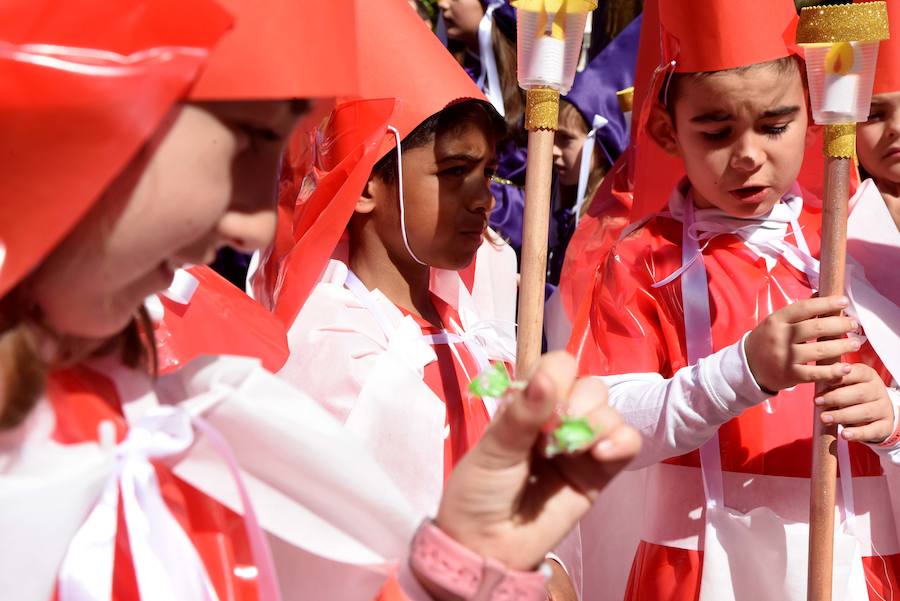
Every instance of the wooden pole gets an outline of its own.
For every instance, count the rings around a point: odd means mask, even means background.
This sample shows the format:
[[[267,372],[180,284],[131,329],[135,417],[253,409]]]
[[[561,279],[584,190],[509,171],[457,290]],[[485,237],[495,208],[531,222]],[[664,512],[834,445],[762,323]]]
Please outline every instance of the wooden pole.
[[[832,601],[832,582],[837,463],[836,447],[837,441],[837,425],[822,425],[821,418],[822,409],[817,407],[814,412],[812,471],[810,495],[810,525],[809,544],[808,601]],[[822,240],[820,259],[820,296],[844,294],[848,207],[851,158],[833,155],[835,141],[842,139],[844,146],[855,144],[855,125],[826,126],[826,153]],[[851,128],[852,143],[847,141],[847,128]],[[817,385],[816,396],[823,392],[823,387]]]
[[[544,301],[547,264],[554,132],[557,126],[559,93],[549,88],[527,90],[525,127],[528,131],[528,157],[526,167],[525,203],[521,257],[521,274],[519,286],[516,377],[520,379],[529,377],[541,353]]]

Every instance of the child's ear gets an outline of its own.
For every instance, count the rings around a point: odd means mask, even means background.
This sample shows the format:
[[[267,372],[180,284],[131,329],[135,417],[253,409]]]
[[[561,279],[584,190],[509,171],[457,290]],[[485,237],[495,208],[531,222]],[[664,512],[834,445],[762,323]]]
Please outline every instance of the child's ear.
[[[651,108],[647,124],[647,131],[650,137],[668,154],[674,156],[680,156],[679,150],[675,133],[675,128],[671,116],[666,108],[661,103],[656,102]]]
[[[356,213],[364,214],[371,213],[374,209],[376,204],[375,199],[376,189],[379,182],[375,182],[373,177],[370,177],[357,201],[354,209]]]

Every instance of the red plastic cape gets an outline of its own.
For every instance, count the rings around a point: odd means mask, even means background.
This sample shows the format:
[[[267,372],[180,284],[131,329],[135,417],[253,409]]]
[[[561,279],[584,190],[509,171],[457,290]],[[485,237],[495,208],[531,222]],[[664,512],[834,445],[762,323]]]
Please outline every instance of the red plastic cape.
[[[280,322],[268,311],[245,293],[207,267],[195,267],[188,270],[200,283],[187,306],[159,295],[165,310],[164,320],[155,325],[154,334],[156,343],[159,371],[163,374],[173,371],[202,355],[238,355],[259,358],[266,369],[276,371],[283,365],[289,355],[285,331]]]
[[[680,278],[656,289],[652,285],[681,267],[681,223],[667,217],[653,217],[643,226],[617,243],[595,276],[589,309],[574,326],[582,338],[571,341],[579,355],[579,373],[598,375],[653,371],[667,377],[687,364]],[[781,261],[769,273],[764,260],[753,255],[737,236],[723,235],[711,240],[703,255],[709,279],[710,309],[714,351],[734,343],[771,312],[812,293],[805,275]],[[812,385],[802,385],[771,398],[772,413],[762,405],[751,408],[718,429],[723,471],[808,478],[811,471]],[[670,599],[689,600],[696,599],[702,562],[700,552],[641,543],[635,561],[626,600]],[[849,443],[854,476],[871,476],[883,474],[878,456],[863,444]],[[878,557],[863,559],[871,585],[884,594],[900,566],[897,556],[887,558],[887,575]],[[807,194],[800,223],[813,256],[818,254],[820,214],[816,200]],[[868,344],[851,361],[868,363],[890,378]],[[684,466],[699,467],[699,451],[666,462]]]

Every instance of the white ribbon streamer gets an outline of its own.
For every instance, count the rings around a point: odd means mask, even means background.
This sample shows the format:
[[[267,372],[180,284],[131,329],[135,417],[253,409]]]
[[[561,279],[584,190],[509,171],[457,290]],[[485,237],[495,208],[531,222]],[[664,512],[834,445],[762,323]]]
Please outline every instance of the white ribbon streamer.
[[[585,197],[587,190],[587,185],[589,180],[596,141],[597,132],[608,124],[609,120],[599,115],[594,115],[591,131],[588,134],[583,145],[580,159],[579,174],[574,212],[576,225],[580,221],[583,204],[589,200]],[[601,141],[600,145],[611,167],[614,162]]]
[[[669,215],[683,222],[682,237],[682,267],[652,286],[660,287],[682,275],[682,301],[684,309],[686,343],[689,365],[713,352],[706,267],[701,254],[712,239],[723,234],[733,234],[743,239],[746,246],[760,256],[776,262],[780,256],[806,275],[812,287],[817,288],[819,277],[819,261],[812,257],[798,222],[804,204],[797,185],[765,216],[750,218],[735,217],[717,208],[695,210],[691,191],[684,198],[676,189],[669,201]],[[700,448],[701,468],[708,508],[724,505],[721,459],[717,434]],[[851,534],[855,519],[850,459],[847,440],[838,436],[838,455],[845,522]],[[789,224],[796,241],[796,246],[785,241]],[[704,247],[700,247],[700,241],[705,241]]]
[[[402,154],[400,133],[395,127],[388,125],[387,129],[393,133],[396,143],[397,167],[400,216],[400,222],[402,238],[405,248],[412,259],[421,265],[428,265],[418,258],[411,248],[409,243],[408,238],[405,220],[405,205],[403,184]]]
[[[478,36],[479,48],[479,57],[481,69],[477,84],[500,115],[505,117],[505,106],[503,98],[501,84],[492,42],[493,18],[493,13],[502,3],[495,0],[486,8],[485,13],[479,24]]]

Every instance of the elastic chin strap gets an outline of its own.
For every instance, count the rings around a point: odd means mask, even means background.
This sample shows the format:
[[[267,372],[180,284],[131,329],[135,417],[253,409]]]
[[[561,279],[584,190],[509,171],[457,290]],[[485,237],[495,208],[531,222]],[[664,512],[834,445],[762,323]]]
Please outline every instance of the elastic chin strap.
[[[501,3],[493,2],[486,9],[484,15],[479,24],[478,36],[479,48],[479,58],[481,66],[481,72],[477,84],[484,92],[488,99],[500,115],[505,117],[505,108],[497,65],[492,43],[493,13]]]
[[[574,210],[576,225],[580,220],[583,204],[589,200],[585,197],[587,190],[587,185],[589,180],[595,146],[597,142],[596,137],[598,131],[607,125],[609,121],[600,115],[594,115],[591,131],[588,134],[583,145],[580,162],[579,176]],[[611,157],[601,141],[600,146],[604,153],[611,167],[614,163]]]
[[[395,138],[396,144],[397,165],[400,219],[400,225],[403,243],[410,257],[420,265],[426,266],[428,264],[418,258],[411,248],[408,239],[405,221],[405,204],[404,200],[402,159],[401,140],[400,133],[395,127],[388,125],[387,129],[392,132]]]

